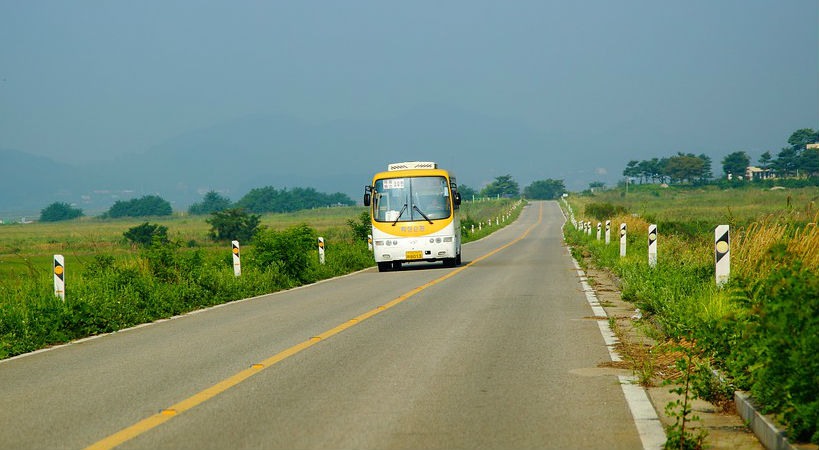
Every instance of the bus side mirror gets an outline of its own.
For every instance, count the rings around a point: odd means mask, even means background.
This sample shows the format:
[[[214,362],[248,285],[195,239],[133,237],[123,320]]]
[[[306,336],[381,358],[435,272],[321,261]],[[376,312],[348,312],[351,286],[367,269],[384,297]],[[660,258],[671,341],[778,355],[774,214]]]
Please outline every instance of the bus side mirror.
[[[366,186],[365,189],[364,199],[363,200],[364,206],[370,206],[371,200],[371,190],[372,190],[371,186]]]
[[[457,206],[461,204],[461,196],[459,192],[455,192],[454,197],[454,204]]]

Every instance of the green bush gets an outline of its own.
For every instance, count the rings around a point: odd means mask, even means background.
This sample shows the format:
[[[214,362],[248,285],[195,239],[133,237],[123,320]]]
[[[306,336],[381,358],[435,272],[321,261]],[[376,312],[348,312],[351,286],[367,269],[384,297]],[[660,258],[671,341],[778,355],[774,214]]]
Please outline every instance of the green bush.
[[[780,414],[785,420],[793,437],[819,444],[819,348],[819,279],[814,272],[803,268],[800,261],[790,261],[787,265],[776,271],[753,288],[752,311],[748,317],[748,326],[743,345],[738,347],[736,358],[744,363],[754,398],[765,406],[766,411]]]
[[[205,221],[211,226],[208,236],[215,241],[223,241],[238,240],[242,242],[251,240],[258,230],[261,219],[261,215],[250,214],[246,213],[242,208],[235,208],[226,210],[213,212],[211,217]]]
[[[107,218],[130,217],[159,216],[168,216],[172,214],[172,208],[169,202],[156,195],[148,195],[140,198],[124,201],[120,200],[114,203],[103,216]]]
[[[585,206],[584,211],[586,215],[601,221],[613,218],[612,217],[626,213],[626,209],[623,207],[618,205],[614,205],[610,203],[590,203]]]
[[[73,219],[84,216],[82,209],[74,208],[70,204],[63,202],[54,202],[42,210],[39,219],[42,222],[53,222]]]
[[[356,241],[366,242],[371,232],[371,226],[370,215],[368,211],[364,211],[355,219],[348,219],[347,224],[351,230]]]
[[[307,225],[303,224],[279,231],[265,229],[257,233],[253,240],[254,252],[251,261],[258,268],[263,270],[268,267],[275,266],[281,272],[294,280],[305,281],[306,270],[309,265],[309,258],[317,254],[317,233]]]
[[[168,242],[168,228],[165,226],[157,224],[149,224],[147,221],[142,224],[131,228],[123,233],[124,238],[131,243],[145,247],[152,245],[155,241],[159,243],[163,243]]]

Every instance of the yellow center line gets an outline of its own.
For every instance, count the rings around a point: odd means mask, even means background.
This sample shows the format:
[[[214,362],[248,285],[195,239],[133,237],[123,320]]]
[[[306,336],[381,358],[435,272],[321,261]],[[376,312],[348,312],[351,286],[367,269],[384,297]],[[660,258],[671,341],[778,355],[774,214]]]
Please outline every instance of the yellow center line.
[[[541,203],[537,222],[528,228],[522,235],[506,244],[442,276],[412,290],[380,306],[322,333],[272,356],[217,383],[163,410],[109,436],[87,447],[86,450],[92,450],[111,449],[152,429],[170,420],[177,415],[191,409],[241,383],[245,380],[287,358],[294,355],[359,323],[393,307],[432,286],[452,277],[473,265],[507,248],[524,239],[542,220],[543,208]]]

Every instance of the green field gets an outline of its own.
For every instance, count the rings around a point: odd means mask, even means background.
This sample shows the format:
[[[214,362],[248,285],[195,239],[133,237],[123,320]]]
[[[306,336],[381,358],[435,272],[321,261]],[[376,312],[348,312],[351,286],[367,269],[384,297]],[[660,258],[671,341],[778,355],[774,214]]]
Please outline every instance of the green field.
[[[86,262],[95,254],[109,254],[119,258],[134,254],[135,250],[128,245],[123,236],[124,232],[145,222],[155,223],[168,227],[169,238],[180,242],[188,248],[203,248],[210,252],[230,251],[230,244],[211,242],[207,236],[210,226],[205,222],[210,216],[194,216],[176,214],[172,216],[118,219],[103,219],[88,217],[62,222],[21,224],[7,224],[0,226],[0,280],[51,271],[51,261],[54,254],[64,254],[68,270],[81,270]],[[356,217],[366,209],[362,207],[338,207],[308,210],[285,214],[263,214],[261,220],[261,225],[274,229],[283,229],[302,223],[307,223],[318,232],[328,234],[327,238],[334,238],[345,231],[346,221]]]
[[[720,189],[714,186],[694,187],[685,187],[673,186],[665,188],[655,185],[631,185],[627,194],[624,189],[606,191],[590,196],[576,196],[572,198],[572,203],[582,207],[591,202],[606,202],[623,206],[631,213],[665,222],[686,222],[700,220],[739,224],[747,224],[769,214],[789,214],[799,220],[812,220],[816,214],[819,200],[819,187],[792,189],[774,189],[753,187],[730,189]]]

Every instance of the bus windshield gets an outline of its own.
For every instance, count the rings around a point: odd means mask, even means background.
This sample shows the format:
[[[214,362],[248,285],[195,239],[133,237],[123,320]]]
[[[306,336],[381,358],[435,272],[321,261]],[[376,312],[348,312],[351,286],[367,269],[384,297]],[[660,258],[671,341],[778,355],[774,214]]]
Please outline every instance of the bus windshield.
[[[449,198],[450,192],[446,178],[441,176],[425,176],[421,177],[389,178],[377,180],[374,187],[373,204],[374,217],[376,221],[385,222],[432,221],[438,219],[448,218],[451,214],[451,210]]]

